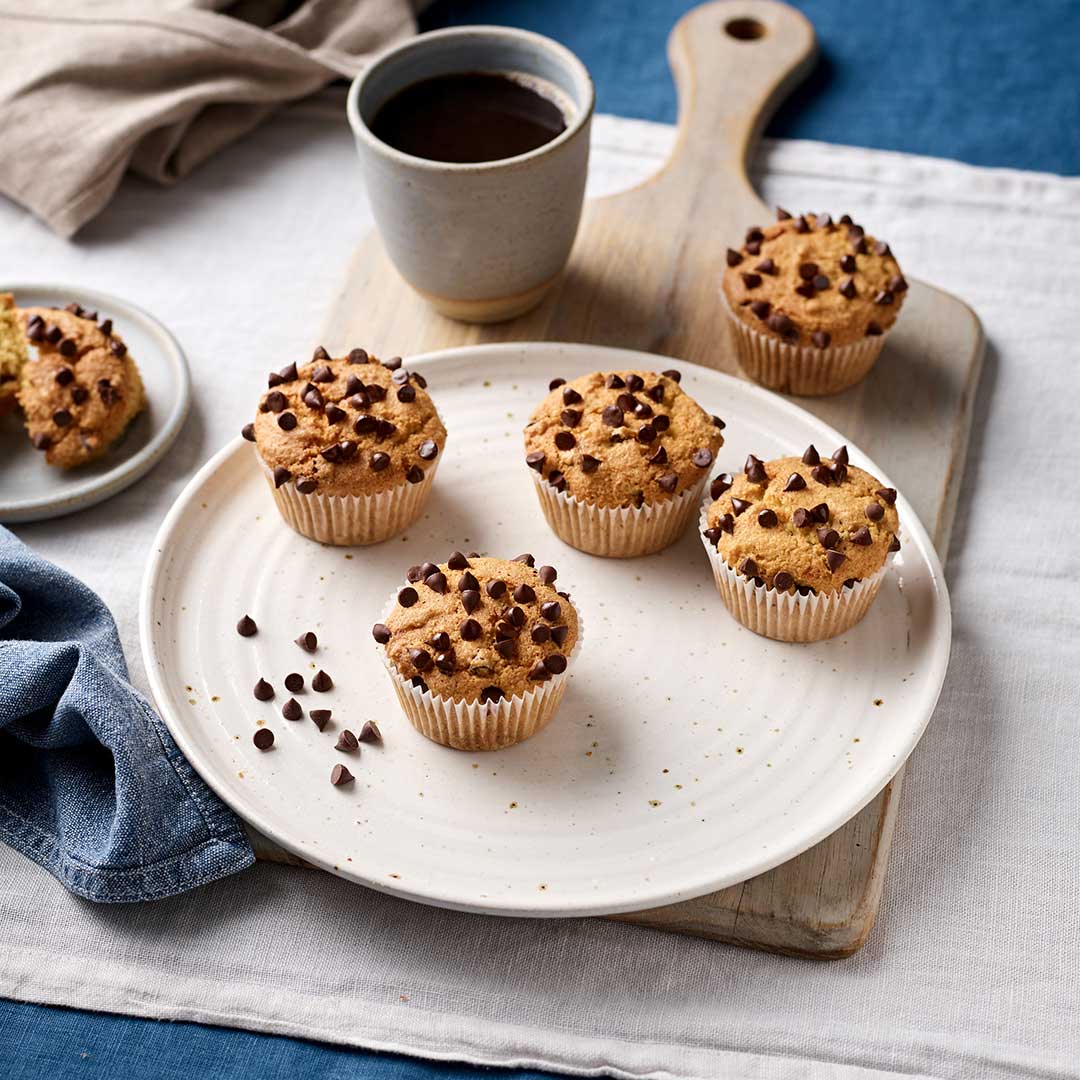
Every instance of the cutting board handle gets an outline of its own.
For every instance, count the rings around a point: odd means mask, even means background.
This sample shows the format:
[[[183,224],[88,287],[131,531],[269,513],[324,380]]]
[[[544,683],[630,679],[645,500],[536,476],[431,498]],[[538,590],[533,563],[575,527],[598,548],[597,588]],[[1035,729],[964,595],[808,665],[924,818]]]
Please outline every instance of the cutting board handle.
[[[668,52],[679,96],[678,139],[670,161],[655,182],[684,189],[689,185],[699,189],[693,212],[708,220],[708,199],[721,199],[728,204],[726,218],[737,217],[748,223],[756,222],[765,209],[747,179],[746,164],[757,140],[774,109],[812,67],[817,53],[813,26],[799,11],[776,0],[717,0],[692,9],[675,26],[668,41]]]

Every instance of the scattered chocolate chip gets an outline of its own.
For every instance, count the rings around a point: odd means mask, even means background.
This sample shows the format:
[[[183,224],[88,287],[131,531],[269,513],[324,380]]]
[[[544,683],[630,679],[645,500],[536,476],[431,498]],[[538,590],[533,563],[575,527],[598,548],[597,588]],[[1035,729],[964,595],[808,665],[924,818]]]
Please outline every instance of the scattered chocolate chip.
[[[506,594],[507,590],[507,585],[502,579],[494,579],[487,584],[486,591],[491,598],[497,599]]]
[[[657,434],[655,427],[650,424],[646,423],[639,428],[636,437],[638,442],[646,445],[655,441]]]
[[[434,634],[429,640],[429,644],[435,649],[440,652],[444,652],[451,647],[451,639],[447,633],[441,631]]]
[[[601,463],[599,459],[587,454],[583,454],[580,463],[582,471],[587,474],[594,473]]]
[[[774,575],[773,582],[773,587],[779,591],[785,591],[793,585],[794,581],[793,576],[789,573],[785,571],[779,571]]]
[[[795,227],[797,233],[804,234],[810,231],[810,225],[804,215],[800,215],[796,220]]]
[[[722,531],[733,535],[735,522],[734,517],[731,513],[725,513],[718,519],[717,524]]]
[[[784,336],[789,337],[797,335],[797,329],[793,321],[785,314],[781,312],[774,312],[766,321],[769,328],[775,332]]]
[[[430,654],[426,650],[417,648],[409,648],[408,653],[410,661],[416,670],[422,673],[430,670],[433,665],[433,660]]]
[[[733,510],[736,517],[739,516],[751,507],[752,503],[735,497],[733,497],[732,502]]]
[[[362,743],[381,742],[382,740],[381,732],[377,724],[372,721],[365,721],[358,736],[358,741]]]
[[[330,676],[323,670],[319,670],[313,678],[311,684],[312,689],[317,692],[326,692],[333,688],[333,682]]]
[[[795,472],[790,475],[785,486],[784,491],[796,491],[805,489],[806,485],[805,479],[799,473]]]
[[[901,275],[896,275],[891,278],[888,284],[888,289],[892,292],[897,294],[906,291],[908,287],[906,280]]]
[[[692,453],[691,461],[696,467],[704,469],[710,467],[713,461],[713,453],[707,448],[698,448]]]
[[[554,440],[556,446],[559,450],[568,451],[574,448],[578,442],[575,437],[570,431],[562,430],[556,433]]]
[[[755,273],[742,272],[741,276],[744,286],[748,289],[754,289],[761,285],[762,279],[760,275]]]
[[[110,387],[104,387],[100,384],[106,380],[101,380],[98,385],[99,395],[102,401],[106,406],[110,406],[116,403],[119,399],[119,394]],[[72,391],[72,400],[74,404],[79,405],[84,403],[89,397],[89,391],[82,387],[76,386]]]
[[[536,599],[536,594],[534,589],[527,584],[523,583],[515,588],[513,592],[514,599],[519,603],[533,603]]]
[[[562,397],[563,403],[568,406],[578,404],[583,400],[581,394],[572,387],[567,386],[563,388]]]
[[[880,256],[888,256],[892,254],[889,246],[885,241],[879,241],[875,243],[874,250],[875,253]]]
[[[458,591],[462,592],[469,591],[478,591],[480,586],[474,574],[470,570],[466,570],[459,579],[457,585]]]
[[[566,657],[558,653],[553,653],[543,659],[543,663],[546,669],[553,674],[560,674],[566,670],[567,664]]]
[[[820,463],[820,456],[814,445],[810,444],[804,452],[801,459],[804,464],[809,465],[816,465]]]
[[[710,495],[712,499],[716,500],[733,485],[733,477],[727,473],[721,473],[712,480],[710,487]]]
[[[369,362],[369,354],[362,348],[354,348],[349,351],[347,359],[350,364],[363,364]]]
[[[676,383],[681,383],[681,372],[676,369],[667,369],[662,372],[662,374]]]
[[[418,594],[416,590],[408,586],[401,589],[397,595],[397,600],[399,605],[406,608],[413,606],[418,601]]]
[[[617,427],[622,426],[624,421],[623,410],[616,405],[608,405],[602,411],[601,418],[604,425],[612,427]]]
[[[332,712],[328,709],[314,709],[309,712],[309,717],[318,729],[324,731],[331,718]]]
[[[52,415],[52,420],[55,425],[62,428],[70,425],[73,420],[72,414],[67,409],[58,409]]]
[[[553,391],[559,387],[565,385],[566,380],[562,378],[555,378],[550,381],[549,386],[549,391]]]
[[[405,477],[407,481],[412,484],[417,484],[422,482],[426,476],[424,472],[418,465],[412,465],[406,472]]]
[[[406,403],[410,403],[414,401],[416,397],[416,392],[413,386],[407,384],[398,388],[396,395],[399,402]]]
[[[298,492],[302,494],[311,494],[317,489],[317,482],[311,478],[301,478],[296,481],[295,486]]]
[[[755,241],[746,242],[745,246],[747,253],[756,257],[760,252],[761,248],[761,241]]]
[[[898,537],[894,535],[890,543],[888,550],[890,553],[901,551],[901,544]]]
[[[882,520],[885,514],[884,508],[878,502],[871,502],[865,505],[864,512],[865,516],[870,520],[876,522]]]
[[[462,605],[466,613],[470,614],[478,608],[481,602],[481,597],[479,591],[472,589],[467,589],[461,592],[461,599]]]
[[[795,292],[807,299],[813,299],[816,294],[816,289],[812,282],[803,282],[795,287]]]
[[[62,356],[69,357],[74,356],[77,350],[77,346],[74,340],[69,338],[65,338],[59,343],[58,350]]]
[[[340,445],[335,443],[320,450],[319,453],[324,460],[332,464],[340,462],[342,458],[342,453]]]
[[[886,306],[891,305],[894,301],[894,296],[889,290],[881,290],[874,295],[874,304],[881,306]]]
[[[775,275],[777,272],[776,264],[772,258],[766,258],[755,266],[754,270],[766,275]]]
[[[821,349],[827,348],[831,342],[831,336],[829,332],[819,330],[814,332],[811,336],[812,343],[817,347]]]
[[[243,637],[249,637],[254,636],[257,632],[257,625],[251,617],[246,614],[236,623],[236,630],[239,635]]]
[[[333,786],[342,786],[353,782],[355,778],[347,768],[341,764],[335,764],[331,772],[330,781]]]
[[[250,442],[255,442],[255,438],[254,423],[249,423],[244,425],[241,430],[241,434],[244,439]]]
[[[815,519],[811,512],[804,508],[797,508],[792,515],[792,522],[798,528],[805,528],[813,524]]]
[[[818,521],[824,524],[828,524],[830,517],[830,511],[827,503],[823,502],[811,508],[811,512]]]
[[[370,465],[373,471],[384,471],[390,464],[390,457],[386,453],[380,452],[376,452],[372,454]]]
[[[829,569],[834,572],[846,561],[846,556],[840,552],[835,550],[828,550],[826,553],[826,562]]]
[[[566,409],[561,412],[560,418],[564,426],[570,428],[577,427],[582,418],[582,414],[580,410]]]
[[[872,544],[872,538],[869,529],[864,525],[859,527],[851,533],[849,539],[851,543],[861,546],[868,546]]]
[[[714,526],[706,529],[703,532],[703,536],[713,544],[717,544],[721,538],[723,532],[722,528],[718,526]]]
[[[800,264],[798,268],[798,273],[801,279],[809,281],[813,279],[817,274],[819,269],[816,263],[807,261]]]
[[[768,476],[763,462],[753,454],[749,454],[744,464],[744,471],[748,480],[754,483],[760,484],[768,482]]]
[[[264,411],[270,411],[275,413],[279,413],[285,409],[287,405],[287,400],[284,394],[275,390],[267,394],[263,401],[265,407]]]
[[[531,681],[546,681],[550,679],[550,675],[542,660],[537,660],[528,671],[528,679]]]
[[[674,493],[678,484],[678,474],[674,472],[668,472],[661,475],[657,478],[657,482],[662,489],[669,493]]]
[[[778,221],[790,220],[792,216],[788,211],[781,207],[776,207],[776,216]]]
[[[531,640],[537,644],[543,644],[551,638],[551,631],[546,625],[539,623],[532,628],[530,634]]]
[[[501,700],[504,696],[504,692],[500,687],[492,685],[486,687],[481,691],[479,700],[483,703],[495,703]]]
[[[514,557],[511,561],[523,563],[531,568],[535,567],[535,557],[530,553],[523,553]]]
[[[425,586],[438,594],[445,594],[448,586],[446,577],[441,571],[437,571],[424,579]]]
[[[895,504],[897,497],[897,491],[893,488],[879,488],[874,493],[884,500],[890,506]]]
[[[839,285],[839,292],[847,299],[853,299],[858,294],[852,277],[847,277]]]
[[[275,692],[273,686],[261,677],[254,686],[253,693],[256,700],[263,701],[268,701],[274,698]]]
[[[268,728],[263,727],[258,729],[254,732],[252,741],[256,747],[261,751],[269,750],[273,746],[275,739],[273,731]]]
[[[74,379],[74,372],[71,368],[65,367],[61,367],[55,372],[54,380],[58,385],[63,386],[69,385]]]
[[[753,577],[757,575],[758,571],[758,567],[755,560],[747,555],[738,566],[738,571],[748,577]]]
[[[670,426],[670,418],[664,414],[660,414],[653,419],[652,426],[657,432],[662,433],[668,430]]]
[[[59,327],[53,324],[47,324],[44,333],[45,338],[50,344],[55,345],[63,338],[63,332]]]
[[[437,456],[439,451],[436,443],[432,440],[425,440],[419,447],[417,452],[419,457],[423,460],[428,461],[432,460]]]
[[[765,508],[758,513],[757,520],[759,525],[763,528],[770,529],[776,527],[778,523],[778,518],[775,512],[771,509]]]
[[[453,570],[460,570],[469,569],[470,564],[464,553],[456,550],[450,554],[447,563],[447,568]]]
[[[284,719],[291,721],[296,721],[302,718],[303,714],[303,710],[299,703],[292,697],[282,706],[282,715]]]
[[[613,373],[606,376],[605,385],[608,389],[621,389],[625,388],[626,384],[622,377],[617,374]]]
[[[830,549],[834,548],[840,539],[839,533],[834,529],[826,527],[822,527],[817,530],[817,535],[820,542],[825,549]]]
[[[289,431],[295,429],[298,422],[296,416],[290,412],[282,412],[279,416],[277,421],[278,425],[282,430]]]
[[[466,641],[476,640],[480,637],[482,630],[480,623],[470,618],[463,621],[459,628],[461,638]]]
[[[305,683],[304,677],[298,673],[290,673],[284,680],[285,687],[292,693],[297,693],[303,690]]]
[[[391,639],[391,631],[385,624],[379,623],[375,623],[372,629],[372,633],[375,641],[380,644],[385,644]]]
[[[640,402],[635,406],[633,410],[635,417],[639,419],[648,419],[654,417],[654,410],[646,403]]]
[[[811,283],[816,291],[823,291],[828,289],[830,285],[830,280],[825,274],[818,274],[813,278]]]
[[[335,749],[341,752],[350,753],[357,751],[359,748],[359,743],[357,737],[348,729],[342,729],[335,744]]]
[[[516,605],[506,611],[505,616],[507,621],[516,629],[520,629],[525,625],[526,617],[524,610]]]
[[[840,270],[848,274],[853,274],[857,268],[857,261],[853,254],[848,253],[843,255],[839,262]]]
[[[828,466],[822,465],[817,465],[811,471],[812,478],[817,482],[827,486],[833,482],[834,476],[831,470]]]
[[[553,642],[560,648],[564,645],[569,635],[569,628],[566,624],[553,627],[551,631],[551,637]]]
[[[273,470],[273,479],[276,488],[279,488],[292,477],[292,473],[287,469],[282,466],[276,466]]]
[[[546,585],[552,585],[557,579],[557,569],[548,565],[543,565],[537,571],[540,581]]]
[[[665,395],[665,389],[662,383],[657,383],[646,391],[648,397],[654,402],[658,404],[663,403]]]
[[[750,305],[751,312],[760,320],[766,320],[771,312],[771,305],[769,301],[761,300],[755,300]]]
[[[649,464],[658,465],[665,465],[668,461],[668,456],[665,448],[661,444],[648,459]]]
[[[47,450],[52,445],[51,440],[48,436],[43,433],[37,433],[32,440],[32,444],[36,450],[43,451]]]
[[[526,455],[526,462],[529,468],[539,472],[543,470],[546,458],[545,453],[538,451],[534,451]]]
[[[561,616],[561,606],[559,602],[555,601],[549,601],[542,604],[540,608],[540,612],[542,617],[549,622],[557,622]]]
[[[516,647],[516,641],[512,638],[502,638],[495,641],[494,648],[504,660],[510,660],[514,658]]]
[[[740,252],[730,248],[727,248],[726,253],[726,261],[728,266],[733,268],[739,265],[742,261],[743,257]]]
[[[325,348],[321,345],[320,345],[315,348],[312,357],[312,361],[323,360],[329,360],[330,358],[329,354]]]

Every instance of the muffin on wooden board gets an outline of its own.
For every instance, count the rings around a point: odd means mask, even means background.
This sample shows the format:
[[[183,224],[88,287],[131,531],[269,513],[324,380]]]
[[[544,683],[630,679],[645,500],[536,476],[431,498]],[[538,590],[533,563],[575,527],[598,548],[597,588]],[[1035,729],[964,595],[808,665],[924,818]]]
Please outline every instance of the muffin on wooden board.
[[[454,552],[444,564],[426,563],[409,568],[406,584],[397,591],[382,622],[373,626],[373,637],[385,650],[385,661],[401,706],[414,726],[428,738],[459,750],[495,750],[517,743],[536,733],[552,719],[565,691],[566,674],[581,641],[581,622],[568,594],[555,588],[557,573],[551,566],[536,567],[534,557],[525,553],[510,561]]]
[[[707,413],[680,387],[680,372],[672,369],[659,374],[649,371],[596,372],[568,382],[556,378],[524,430],[526,462],[531,470],[540,504],[551,528],[563,541],[587,553],[612,557],[631,557],[660,551],[679,538],[696,513],[698,500],[722,441],[723,421]]]
[[[268,377],[268,392],[261,397],[255,422],[245,426],[241,434],[255,444],[279,511],[289,525],[304,536],[326,543],[345,545],[376,543],[402,531],[419,517],[427,500],[447,435],[427,390],[424,376],[403,368],[400,356],[382,363],[362,349],[354,349],[345,357],[333,358],[320,346],[306,365],[291,364]]]
[[[888,244],[869,235],[846,214],[835,223],[829,214],[805,214],[794,218],[781,209],[779,222],[763,227],[751,226],[741,249],[728,248],[722,291],[739,363],[749,377],[771,389],[807,396],[832,395],[857,383],[869,372],[883,347],[885,336],[897,319],[908,285]]]
[[[9,293],[0,293],[0,417],[6,414],[16,407],[21,371],[27,360],[27,350],[24,338],[24,331],[18,316],[13,295]]]
[[[98,459],[117,441],[146,404],[141,375],[123,340],[115,333],[110,318],[98,322],[98,314],[73,303],[63,310],[37,307],[18,309],[26,337],[38,354],[22,367],[18,393],[27,431],[35,448],[45,453],[46,463],[64,468],[74,468]]]
[[[713,481],[710,493],[714,501],[702,510],[702,534],[718,590],[732,614],[752,631],[783,641],[817,641],[846,632],[865,615],[880,587],[890,554],[899,550],[896,493],[863,470],[849,464],[846,447],[839,448],[831,458],[822,458],[812,444],[801,457],[785,457],[763,462],[751,454],[738,478],[722,474]]]

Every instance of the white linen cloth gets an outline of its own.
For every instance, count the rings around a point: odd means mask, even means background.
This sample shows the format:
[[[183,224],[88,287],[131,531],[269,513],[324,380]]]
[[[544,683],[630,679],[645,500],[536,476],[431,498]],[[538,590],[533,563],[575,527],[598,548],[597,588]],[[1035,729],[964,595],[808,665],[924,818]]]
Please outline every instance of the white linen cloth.
[[[1080,938],[1074,913],[1080,879],[1080,799],[1074,773],[1080,756],[1079,471],[1075,459],[1080,330],[1080,181],[810,143],[772,143],[758,157],[759,183],[772,203],[853,213],[891,241],[908,272],[956,292],[977,308],[991,341],[947,569],[956,617],[953,659],[937,715],[910,763],[881,917],[868,945],[852,959],[828,964],[770,956],[598,920],[531,922],[464,915],[408,904],[312,871],[267,865],[172,901],[128,907],[95,907],[73,897],[29,861],[0,845],[0,995],[154,1017],[196,1020],[448,1059],[626,1076],[868,1080],[882,1077],[1047,1078],[1080,1076]],[[143,685],[136,632],[138,581],[155,528],[192,471],[239,429],[264,370],[309,351],[351,251],[369,223],[340,101],[325,99],[287,111],[168,192],[128,180],[111,206],[71,245],[10,204],[0,204],[0,280],[74,281],[116,292],[157,313],[185,344],[193,368],[196,407],[177,446],[149,478],[102,506],[63,520],[16,528],[27,542],[98,589],[116,614],[135,680]],[[668,127],[598,118],[592,190],[625,186],[658,167],[673,136]]]

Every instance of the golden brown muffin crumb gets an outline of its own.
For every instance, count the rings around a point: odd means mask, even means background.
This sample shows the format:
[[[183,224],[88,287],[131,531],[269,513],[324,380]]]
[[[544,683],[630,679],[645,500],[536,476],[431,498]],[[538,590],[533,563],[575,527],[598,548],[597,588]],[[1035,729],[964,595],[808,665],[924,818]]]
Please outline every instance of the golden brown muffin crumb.
[[[444,564],[425,563],[410,568],[390,616],[372,629],[376,641],[384,646],[396,671],[441,698],[457,701],[495,701],[528,693],[564,671],[578,638],[578,615],[567,593],[556,590],[556,571],[550,566],[535,567],[531,554],[510,561],[454,552]]]
[[[13,295],[9,293],[0,293],[0,416],[8,412],[17,404],[17,394],[21,372],[27,358],[27,351],[16,309]]]
[[[734,478],[723,473],[713,481],[705,538],[737,573],[783,592],[838,592],[847,584],[872,576],[884,565],[889,553],[899,549],[895,490],[886,488],[868,473],[848,463],[846,446],[838,449],[831,458],[822,458],[811,444],[802,457],[786,457],[764,462],[750,454],[743,473]]]
[[[36,348],[38,357],[27,362],[22,369],[18,397],[25,416],[26,427],[34,447],[44,452],[48,464],[70,469],[101,457],[146,405],[140,373],[123,340],[114,332],[111,319],[98,320],[98,315],[73,302],[65,310],[31,307],[18,311],[26,337]]]
[[[557,378],[525,428],[526,463],[556,488],[592,505],[604,507],[639,507],[668,500],[699,485],[711,467],[717,450],[723,445],[723,421],[706,413],[679,385],[680,374],[673,369],[659,374],[647,371],[596,372],[568,382]]]
[[[268,376],[268,392],[262,396],[254,424],[245,425],[243,436],[256,444],[260,456],[273,473],[275,484],[294,483],[300,492],[336,496],[377,494],[405,483],[419,483],[445,445],[446,431],[426,390],[425,377],[402,367],[400,356],[384,363],[362,349],[353,349],[346,357],[332,358],[320,346],[309,364],[292,364]]]
[[[764,227],[751,226],[740,249],[728,249],[722,290],[737,317],[755,331],[792,344],[822,348],[852,344],[864,338],[884,334],[896,320],[908,286],[888,244],[869,235],[846,214],[835,223],[829,214],[808,214],[792,217],[781,210],[782,220]]]

